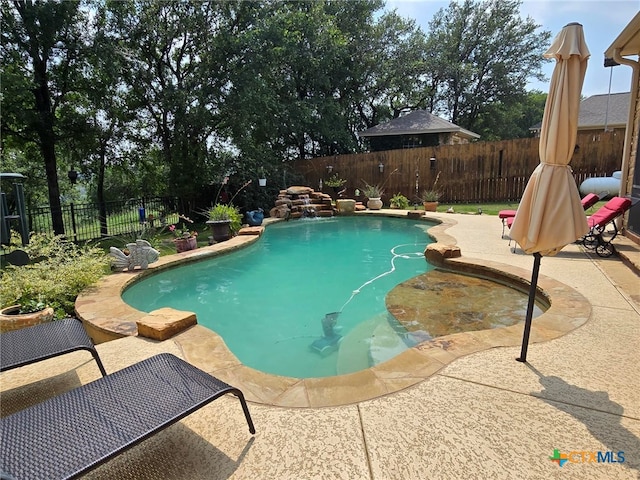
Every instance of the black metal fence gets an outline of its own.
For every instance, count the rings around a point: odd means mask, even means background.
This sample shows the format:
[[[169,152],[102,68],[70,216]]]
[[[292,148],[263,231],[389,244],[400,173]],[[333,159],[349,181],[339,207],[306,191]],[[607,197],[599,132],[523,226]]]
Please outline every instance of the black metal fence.
[[[109,236],[136,234],[145,226],[158,227],[177,222],[182,206],[178,198],[164,197],[129,199],[125,201],[106,202],[105,214],[101,218],[99,205],[95,203],[71,204],[62,206],[62,213],[66,237],[74,241],[84,241],[97,239]],[[28,208],[29,230],[36,233],[52,233],[53,229],[50,206]]]

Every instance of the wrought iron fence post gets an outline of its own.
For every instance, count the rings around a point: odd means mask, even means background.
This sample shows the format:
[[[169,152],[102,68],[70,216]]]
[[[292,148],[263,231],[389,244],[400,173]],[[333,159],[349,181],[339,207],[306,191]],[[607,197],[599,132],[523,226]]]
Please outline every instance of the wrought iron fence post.
[[[74,204],[72,201],[70,204],[71,221],[74,241],[77,241],[77,237],[76,224],[75,213]]]

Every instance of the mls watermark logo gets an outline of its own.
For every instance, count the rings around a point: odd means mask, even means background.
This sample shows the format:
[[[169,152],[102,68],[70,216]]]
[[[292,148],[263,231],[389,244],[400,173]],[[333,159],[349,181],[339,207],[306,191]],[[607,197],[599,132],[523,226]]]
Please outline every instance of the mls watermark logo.
[[[623,451],[614,452],[612,451],[571,451],[567,453],[561,453],[559,449],[554,449],[553,456],[548,457],[552,462],[557,463],[559,467],[563,467],[567,463],[610,463],[608,464],[624,463],[625,460]]]

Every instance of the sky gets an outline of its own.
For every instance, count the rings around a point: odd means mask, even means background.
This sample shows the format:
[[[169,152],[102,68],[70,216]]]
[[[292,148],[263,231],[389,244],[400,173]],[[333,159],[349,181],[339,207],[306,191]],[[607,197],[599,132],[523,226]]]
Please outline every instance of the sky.
[[[591,54],[582,91],[584,97],[600,94],[630,92],[631,68],[623,64],[609,69],[604,67],[604,52],[614,41],[640,9],[640,0],[523,0],[520,11],[522,18],[530,17],[544,30],[551,31],[551,40],[559,33],[564,25],[573,22],[582,23],[587,45]],[[424,32],[428,32],[428,24],[437,11],[448,6],[449,1],[431,0],[386,0],[386,10],[395,9],[400,16],[414,19]],[[531,81],[526,89],[548,92],[549,82],[554,66],[554,62],[547,62],[543,67],[543,72],[548,78],[547,82]]]

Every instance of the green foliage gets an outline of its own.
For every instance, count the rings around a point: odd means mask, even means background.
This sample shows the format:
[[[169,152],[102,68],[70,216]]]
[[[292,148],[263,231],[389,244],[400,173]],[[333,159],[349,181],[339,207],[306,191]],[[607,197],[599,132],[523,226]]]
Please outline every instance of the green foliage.
[[[230,204],[224,204],[218,203],[209,209],[207,213],[210,221],[220,221],[231,220],[230,227],[233,234],[237,233],[241,227],[242,223],[242,216],[239,211],[238,208]]]
[[[442,193],[437,187],[438,182],[441,174],[439,171],[431,188],[423,190],[419,198],[424,202],[437,202],[442,194]]]
[[[339,177],[338,173],[335,173],[325,181],[325,185],[329,187],[341,187],[346,184],[347,180],[340,177]]]
[[[405,196],[400,193],[396,193],[390,200],[390,204],[392,208],[403,209],[408,209],[410,204],[409,199]]]
[[[217,177],[234,174],[244,182],[264,170],[274,191],[287,185],[287,160],[360,151],[365,147],[356,133],[409,110],[423,108],[481,134],[485,139],[527,136],[527,128],[541,119],[538,99],[523,97],[527,79],[541,77],[542,55],[551,35],[518,14],[522,1],[459,1],[435,14],[427,35],[412,21],[392,12],[382,12],[384,0],[268,2],[169,2],[162,0],[92,1],[0,2],[3,90],[2,116],[3,159],[28,178],[25,185],[31,207],[49,202],[57,213],[57,199],[71,200],[82,192],[99,202],[137,196],[170,194],[202,205]],[[264,189],[244,191],[234,204],[253,209],[263,202]],[[55,175],[73,168],[81,172],[82,189]],[[56,232],[65,226],[63,218],[55,218]]]
[[[548,46],[551,35],[550,31],[541,31],[531,17],[523,18],[520,14],[521,0],[485,1],[464,0],[457,2],[450,2],[447,8],[440,9],[429,23],[429,32],[427,40],[428,64],[428,82],[433,90],[431,112],[441,114],[450,121],[474,132],[482,128],[482,119],[499,109],[510,110],[516,106],[524,94],[528,78],[544,79],[541,69],[544,61],[542,54]]]
[[[168,228],[175,238],[187,238],[199,235],[198,234],[197,231],[193,230],[192,226],[194,222],[190,218],[183,215],[179,215],[179,219],[183,221],[169,226]]]
[[[28,299],[22,300],[21,298],[20,303],[20,307],[18,311],[19,314],[25,314],[37,312],[42,310],[47,307],[46,303],[39,299]]]
[[[424,202],[437,202],[439,199],[441,194],[439,191],[433,190],[423,190],[420,196],[420,199]]]
[[[364,181],[364,186],[362,190],[363,195],[369,199],[374,198],[381,198],[384,194],[384,190],[382,186],[376,184],[372,185]]]
[[[97,247],[79,246],[65,240],[60,236],[32,235],[29,244],[23,248],[33,261],[25,266],[6,266],[0,274],[0,293],[1,305],[4,307],[16,304],[31,305],[35,302],[40,302],[54,308],[57,318],[74,315],[74,301],[81,291],[97,282],[101,277],[109,272],[110,263],[107,255]]]

